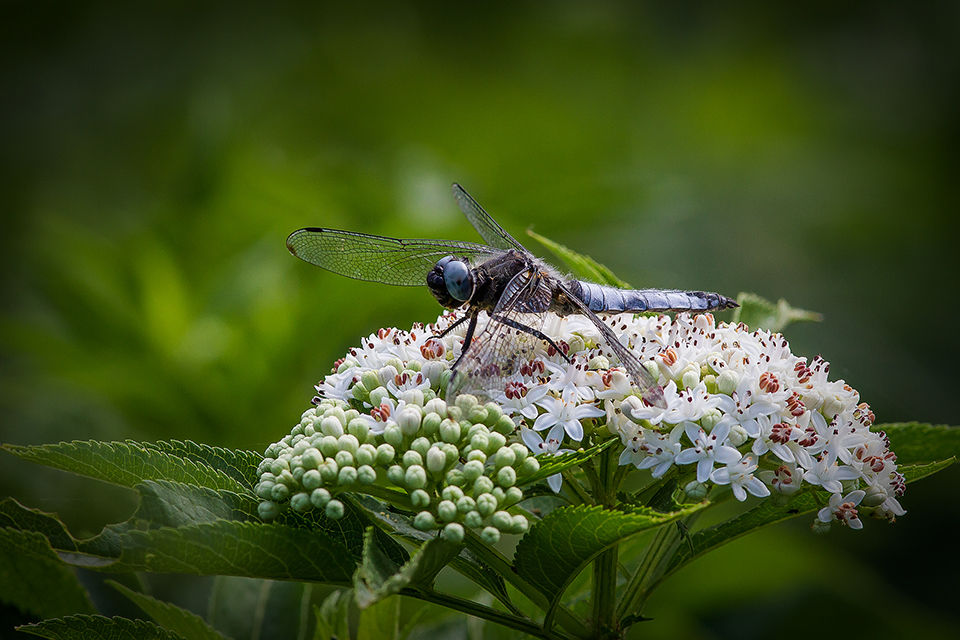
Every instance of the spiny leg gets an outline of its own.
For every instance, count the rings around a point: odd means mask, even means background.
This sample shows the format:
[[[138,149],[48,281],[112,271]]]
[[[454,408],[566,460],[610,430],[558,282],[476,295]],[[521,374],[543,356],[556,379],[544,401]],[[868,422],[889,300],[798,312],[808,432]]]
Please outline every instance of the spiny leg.
[[[566,354],[552,339],[538,330],[527,326],[508,318],[500,316],[494,315],[492,319],[542,340],[547,343],[552,347],[564,358],[567,363],[572,363]]]

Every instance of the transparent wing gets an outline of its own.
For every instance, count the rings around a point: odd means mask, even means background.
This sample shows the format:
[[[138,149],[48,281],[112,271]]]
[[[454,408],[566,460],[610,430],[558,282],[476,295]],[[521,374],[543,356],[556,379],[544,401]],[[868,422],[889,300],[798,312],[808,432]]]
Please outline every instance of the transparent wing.
[[[488,246],[467,242],[415,239],[399,239],[324,228],[306,228],[293,232],[286,240],[288,250],[298,258],[338,274],[352,278],[394,285],[416,286],[426,284],[426,276],[438,260],[449,255],[466,258],[474,264],[503,253]]]
[[[528,254],[526,249],[503,229],[459,184],[453,183],[452,188],[453,194],[461,210],[474,228],[488,245],[505,250],[516,249]]]
[[[642,366],[639,360],[627,347],[623,345],[608,326],[576,296],[569,292],[561,282],[556,285],[564,292],[571,303],[578,308],[580,314],[589,319],[600,333],[607,346],[613,351],[633,382],[640,390],[643,398],[651,404],[666,409],[666,404],[662,390],[657,382],[646,368]]]
[[[505,379],[515,374],[523,363],[532,359],[536,349],[544,345],[541,332],[545,313],[549,307],[555,282],[536,268],[532,267],[515,275],[508,284],[485,326],[475,337],[458,363],[448,391],[448,399],[460,393],[469,393],[484,398],[492,398],[504,389]]]

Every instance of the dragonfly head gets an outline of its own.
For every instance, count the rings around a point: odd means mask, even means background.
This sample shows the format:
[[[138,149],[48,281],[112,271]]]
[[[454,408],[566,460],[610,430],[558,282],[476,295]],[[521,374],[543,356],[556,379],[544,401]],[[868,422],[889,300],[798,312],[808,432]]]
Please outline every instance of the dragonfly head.
[[[459,307],[465,302],[469,301],[473,295],[475,288],[475,281],[470,265],[466,261],[450,256],[446,256],[436,263],[434,267],[427,276],[427,284],[433,294],[442,306],[453,309]]]

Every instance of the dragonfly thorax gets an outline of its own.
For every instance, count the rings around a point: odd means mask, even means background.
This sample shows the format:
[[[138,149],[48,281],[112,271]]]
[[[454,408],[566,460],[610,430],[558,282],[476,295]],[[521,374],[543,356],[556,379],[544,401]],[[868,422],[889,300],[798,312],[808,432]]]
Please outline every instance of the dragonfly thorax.
[[[470,265],[466,261],[450,256],[446,256],[436,263],[434,267],[427,276],[427,284],[432,293],[441,305],[447,308],[456,308],[471,299],[475,291],[476,283]]]

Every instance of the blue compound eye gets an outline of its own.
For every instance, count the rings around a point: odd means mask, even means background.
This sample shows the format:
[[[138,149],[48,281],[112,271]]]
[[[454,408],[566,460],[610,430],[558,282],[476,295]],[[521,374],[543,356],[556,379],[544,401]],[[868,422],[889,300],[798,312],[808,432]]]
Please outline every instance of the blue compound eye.
[[[447,290],[452,297],[458,301],[465,302],[472,296],[474,283],[471,271],[464,262],[457,260],[450,260],[442,265],[444,282]]]

